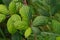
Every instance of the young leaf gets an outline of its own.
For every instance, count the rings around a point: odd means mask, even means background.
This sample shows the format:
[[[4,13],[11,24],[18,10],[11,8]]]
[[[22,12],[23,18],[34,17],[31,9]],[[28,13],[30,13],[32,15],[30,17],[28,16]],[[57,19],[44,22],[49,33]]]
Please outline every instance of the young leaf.
[[[28,38],[31,34],[32,32],[31,28],[28,28],[25,32],[24,36],[26,37],[24,38]]]
[[[10,2],[9,6],[9,10],[10,14],[15,14],[16,12],[16,2],[12,1],[13,2]]]
[[[6,6],[1,4],[0,5],[0,13],[5,14],[3,15],[8,15],[8,11]]]
[[[20,2],[17,2],[16,5],[16,10],[19,11],[19,9],[24,5]]]
[[[15,14],[13,15],[9,18],[9,19],[7,23],[7,28],[9,32],[9,33],[14,34],[16,31],[16,27],[15,29],[14,23],[17,21],[21,21],[21,19],[19,15]]]
[[[14,24],[15,28],[19,30],[26,30],[28,28],[28,24],[24,21],[16,21]]]
[[[22,20],[26,20],[24,21],[28,20],[29,8],[29,6],[25,6],[25,5],[21,8],[20,8],[19,12],[22,17]]]

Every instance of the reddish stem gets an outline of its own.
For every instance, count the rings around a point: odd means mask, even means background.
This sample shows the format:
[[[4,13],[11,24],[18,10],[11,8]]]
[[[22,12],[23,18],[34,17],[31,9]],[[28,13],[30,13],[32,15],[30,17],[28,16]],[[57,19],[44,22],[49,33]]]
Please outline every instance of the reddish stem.
[[[27,1],[25,0],[22,2],[26,5],[27,5]]]

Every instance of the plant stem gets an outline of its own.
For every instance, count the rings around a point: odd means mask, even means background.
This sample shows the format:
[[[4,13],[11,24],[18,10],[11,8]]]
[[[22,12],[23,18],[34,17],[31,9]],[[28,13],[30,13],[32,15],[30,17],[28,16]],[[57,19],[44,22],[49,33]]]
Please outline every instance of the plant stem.
[[[35,32],[34,35],[34,40],[37,40],[37,36]]]
[[[25,0],[22,2],[26,5],[27,5],[27,1]]]

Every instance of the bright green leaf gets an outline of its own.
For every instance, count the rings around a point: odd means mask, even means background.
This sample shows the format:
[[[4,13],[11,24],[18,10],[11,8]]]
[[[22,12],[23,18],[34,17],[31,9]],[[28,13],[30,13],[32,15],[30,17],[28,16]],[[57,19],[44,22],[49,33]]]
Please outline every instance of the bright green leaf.
[[[16,32],[16,28],[14,27],[14,23],[17,21],[21,21],[21,19],[19,15],[15,14],[13,15],[9,18],[9,19],[7,23],[7,28],[9,32],[9,33],[14,34]]]
[[[3,15],[8,15],[8,11],[6,6],[2,4],[0,4],[0,13],[5,14]]]
[[[31,34],[32,32],[31,28],[28,28],[25,32],[24,36],[26,37],[24,38],[28,38]]]
[[[6,16],[2,14],[0,14],[0,23],[6,19]]]

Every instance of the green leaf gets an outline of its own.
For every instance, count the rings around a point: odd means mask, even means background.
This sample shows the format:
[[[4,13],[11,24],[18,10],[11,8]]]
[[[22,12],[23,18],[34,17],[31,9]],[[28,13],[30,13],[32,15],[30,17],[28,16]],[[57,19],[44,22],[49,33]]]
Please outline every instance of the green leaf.
[[[2,4],[0,4],[0,13],[6,15],[8,15],[8,11],[6,6]]]
[[[28,28],[25,32],[24,36],[26,37],[24,38],[28,38],[31,34],[32,32],[31,28]]]
[[[17,2],[16,5],[16,10],[19,11],[19,9],[24,5],[20,2]]]
[[[28,28],[28,24],[24,21],[16,21],[14,24],[15,28],[19,30],[26,30]]]
[[[6,16],[2,14],[0,14],[0,23],[6,19]]]
[[[29,19],[28,20],[29,10],[29,6],[22,5],[24,6],[21,8],[20,7],[19,14],[21,15],[22,19],[22,21],[28,21]]]
[[[44,25],[48,23],[48,17],[42,16],[38,16],[34,19],[33,24],[33,26],[39,26]]]
[[[31,3],[36,10],[38,9],[42,9],[46,11],[49,11],[49,6],[50,8],[49,3],[51,3],[47,0],[31,0]]]
[[[38,7],[37,11],[39,15],[48,16],[49,18],[50,15],[46,10],[39,8]]]
[[[11,3],[10,1],[9,7],[9,11],[11,15],[16,13],[16,2],[12,1]]]
[[[52,28],[54,33],[56,33],[60,34],[60,30],[59,32],[60,28],[60,23],[57,21],[56,20],[52,20]]]
[[[17,21],[21,21],[21,19],[19,15],[15,14],[13,15],[9,18],[9,19],[7,23],[7,28],[9,32],[9,33],[14,34],[16,31],[16,27],[15,29],[14,23]]]
[[[60,36],[59,36],[55,38],[57,39],[55,40],[60,40]]]

